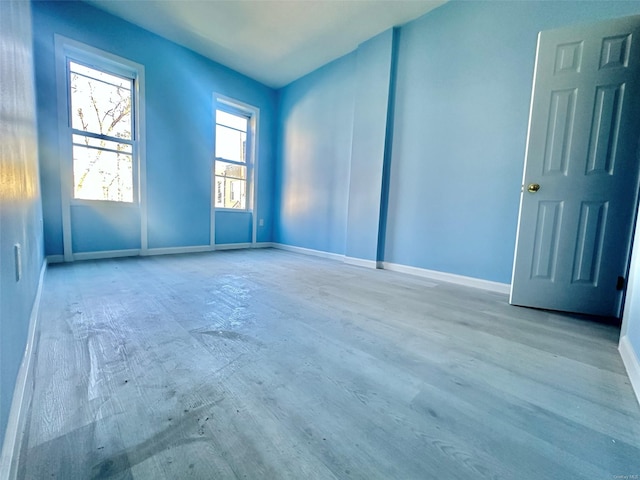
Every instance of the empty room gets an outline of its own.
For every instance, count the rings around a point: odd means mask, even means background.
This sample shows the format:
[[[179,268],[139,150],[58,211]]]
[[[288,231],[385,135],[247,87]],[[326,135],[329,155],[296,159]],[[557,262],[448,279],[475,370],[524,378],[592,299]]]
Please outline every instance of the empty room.
[[[640,177],[640,1],[242,0],[107,0],[61,1],[0,0],[0,442],[0,480],[65,479],[640,479],[640,228],[637,223]]]

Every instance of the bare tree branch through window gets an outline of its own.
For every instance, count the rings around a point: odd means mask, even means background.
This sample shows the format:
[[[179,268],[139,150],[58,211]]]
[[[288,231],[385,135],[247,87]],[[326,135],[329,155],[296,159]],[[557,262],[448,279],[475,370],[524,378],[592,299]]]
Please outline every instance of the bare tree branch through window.
[[[73,62],[69,62],[69,81],[71,108],[71,124],[73,132],[73,154],[74,198],[82,199],[133,202],[133,126],[132,105],[133,79],[118,76]]]

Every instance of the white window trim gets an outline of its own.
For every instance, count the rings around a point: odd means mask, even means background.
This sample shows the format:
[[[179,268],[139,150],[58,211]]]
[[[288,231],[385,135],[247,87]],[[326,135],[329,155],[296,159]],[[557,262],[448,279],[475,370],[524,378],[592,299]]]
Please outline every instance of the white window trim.
[[[111,208],[140,208],[141,252],[146,252],[148,248],[147,226],[146,185],[145,78],[144,66],[132,61],[55,33],[55,50],[59,148],[64,261],[73,261],[71,217],[71,205],[99,205]],[[72,141],[69,114],[69,100],[67,73],[67,57],[100,69],[106,68],[115,73],[134,78],[134,129],[137,147],[133,150],[137,169],[134,173],[134,203],[128,203],[75,199],[73,197],[73,172]]]
[[[215,248],[215,217],[216,211],[235,212],[241,214],[252,214],[252,247],[257,243],[257,220],[258,203],[257,192],[258,170],[259,132],[258,128],[260,109],[252,105],[240,101],[222,94],[213,93],[213,146],[211,172],[211,199],[210,203],[211,213],[210,246]],[[238,112],[248,117],[248,129],[247,136],[249,143],[247,150],[247,180],[248,184],[245,209],[215,208],[215,165],[216,157],[215,153],[216,111],[219,109],[232,112]]]

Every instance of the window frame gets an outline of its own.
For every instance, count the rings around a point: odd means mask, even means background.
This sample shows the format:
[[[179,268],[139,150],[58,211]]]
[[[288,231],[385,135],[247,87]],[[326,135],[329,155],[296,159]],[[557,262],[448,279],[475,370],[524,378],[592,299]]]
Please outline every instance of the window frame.
[[[94,53],[80,51],[75,48],[65,50],[66,92],[67,135],[71,144],[71,182],[70,201],[72,205],[89,205],[97,203],[104,204],[114,204],[136,206],[140,204],[140,190],[139,145],[140,141],[139,128],[138,76],[137,70],[125,66],[110,59],[103,58]],[[72,109],[70,75],[71,77],[71,62],[96,70],[132,81],[131,90],[131,119],[132,139],[128,140],[73,128],[72,122],[73,114]],[[80,135],[100,140],[104,140],[131,145],[132,149],[131,155],[132,163],[132,201],[121,200],[87,199],[75,197],[75,185],[73,157],[74,135]]]
[[[228,99],[224,101],[217,97],[214,106],[214,137],[213,160],[213,179],[214,183],[216,179],[215,171],[216,163],[219,162],[246,167],[246,172],[245,179],[231,177],[245,182],[245,208],[217,207],[215,201],[211,207],[218,211],[243,212],[251,212],[253,209],[253,189],[252,187],[254,174],[255,164],[253,157],[255,130],[252,124],[252,113],[248,112],[246,108],[242,108],[240,103]],[[218,124],[217,119],[217,111],[222,111],[226,113],[247,119],[247,127],[245,143],[245,161],[243,162],[216,156],[217,136],[216,132],[218,125],[240,131],[222,124]],[[212,186],[216,187],[215,182]]]
[[[141,251],[146,251],[148,247],[146,198],[145,85],[145,73],[144,66],[130,60],[58,34],[54,34],[55,50],[57,106],[62,220],[64,261],[73,261],[72,241],[71,208],[78,206],[113,209],[138,209],[140,213],[140,225]],[[131,201],[79,199],[74,197],[74,188],[73,135],[76,134],[99,138],[105,138],[101,135],[95,135],[91,132],[81,132],[72,128],[69,62],[73,62],[114,75],[132,79],[132,154],[133,197]]]
[[[211,196],[210,203],[211,209],[210,242],[211,247],[215,248],[215,218],[216,212],[233,212],[237,214],[252,214],[252,245],[257,244],[258,206],[258,197],[257,193],[259,162],[259,139],[260,109],[257,107],[216,92],[214,92],[212,113],[213,125],[213,136],[211,174]],[[233,209],[216,207],[215,166],[216,157],[215,153],[216,139],[216,110],[222,110],[229,113],[239,112],[249,118],[247,133],[247,142],[245,156],[247,167],[247,173],[246,200],[245,209]]]

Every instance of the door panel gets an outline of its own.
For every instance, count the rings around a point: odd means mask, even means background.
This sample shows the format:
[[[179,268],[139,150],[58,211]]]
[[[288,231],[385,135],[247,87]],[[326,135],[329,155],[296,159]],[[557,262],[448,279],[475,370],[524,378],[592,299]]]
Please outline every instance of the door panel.
[[[618,276],[626,276],[638,187],[638,141],[640,129],[640,75],[640,15],[582,27],[574,27],[544,32],[539,35],[521,199],[518,231],[510,303],[518,305],[617,317],[620,313],[622,292],[617,290]],[[529,191],[529,184],[538,184],[540,189]]]
[[[624,95],[624,85],[597,86],[594,114],[591,131],[586,174],[601,174],[612,175],[614,166],[616,149],[618,141],[622,102]]]
[[[534,247],[531,278],[553,280],[555,276],[555,271],[557,255],[557,250],[559,238],[559,230],[561,222],[563,202],[540,202],[538,206],[538,213],[535,231],[536,235]]]
[[[544,176],[553,175],[566,175],[569,161],[569,157],[575,117],[575,105],[577,89],[572,89],[551,92],[551,99],[550,114],[547,122],[546,147],[543,172]]]
[[[604,237],[607,214],[608,202],[583,202],[581,206],[580,216],[573,269],[572,283],[583,283],[595,287],[599,272],[599,268],[602,256],[602,245]]]

